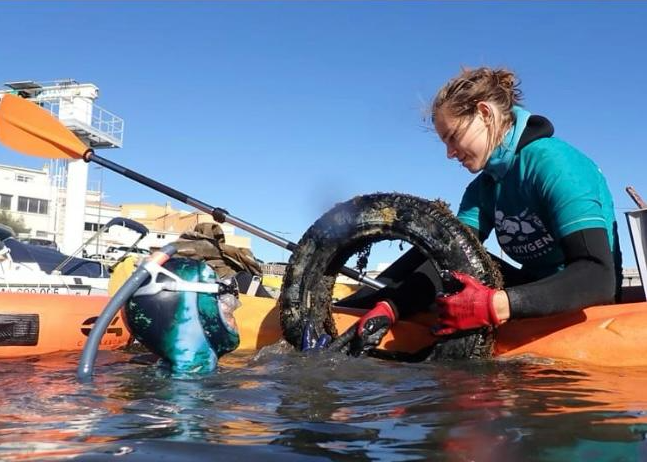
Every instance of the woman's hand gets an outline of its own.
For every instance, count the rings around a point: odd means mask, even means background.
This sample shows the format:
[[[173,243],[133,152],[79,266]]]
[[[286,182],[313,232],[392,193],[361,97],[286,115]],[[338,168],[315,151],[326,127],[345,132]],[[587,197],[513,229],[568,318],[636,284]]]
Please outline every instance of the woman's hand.
[[[454,271],[453,276],[463,284],[463,289],[459,292],[451,295],[438,297],[436,303],[439,309],[439,316],[433,332],[437,335],[449,335],[461,330],[467,330],[487,326],[497,326],[509,317],[509,307],[507,297],[504,291],[499,291],[484,285],[470,275]]]

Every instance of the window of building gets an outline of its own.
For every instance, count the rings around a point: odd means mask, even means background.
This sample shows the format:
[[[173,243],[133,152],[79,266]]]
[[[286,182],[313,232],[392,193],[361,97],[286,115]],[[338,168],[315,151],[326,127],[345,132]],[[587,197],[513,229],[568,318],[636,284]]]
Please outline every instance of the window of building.
[[[32,182],[34,178],[33,176],[26,175],[20,174],[16,174],[16,181],[21,182],[26,182],[24,183]]]
[[[0,209],[9,210],[11,205],[11,200],[12,196],[7,194],[0,194]]]
[[[86,231],[90,231],[97,232],[100,226],[98,223],[95,223],[85,222],[84,229]]]
[[[39,214],[48,214],[48,201],[43,199],[32,198],[20,196],[18,198],[18,211]]]

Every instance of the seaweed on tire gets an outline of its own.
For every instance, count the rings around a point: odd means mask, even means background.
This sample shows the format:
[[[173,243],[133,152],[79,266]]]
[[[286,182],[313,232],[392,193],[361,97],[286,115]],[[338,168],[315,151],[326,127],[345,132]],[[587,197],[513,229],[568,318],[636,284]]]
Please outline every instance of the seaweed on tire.
[[[332,293],[337,273],[350,257],[371,243],[386,240],[403,240],[417,247],[433,264],[438,271],[453,270],[468,273],[488,286],[501,287],[502,279],[498,268],[472,232],[456,219],[443,201],[425,199],[410,195],[395,193],[376,193],[358,196],[335,206],[315,222],[303,235],[289,261],[278,302],[283,335],[294,347],[300,347],[306,321],[312,322],[318,334],[329,333],[334,339],[338,334],[332,318]],[[433,359],[487,357],[492,354],[493,332],[487,328],[450,337],[436,344],[429,352]]]

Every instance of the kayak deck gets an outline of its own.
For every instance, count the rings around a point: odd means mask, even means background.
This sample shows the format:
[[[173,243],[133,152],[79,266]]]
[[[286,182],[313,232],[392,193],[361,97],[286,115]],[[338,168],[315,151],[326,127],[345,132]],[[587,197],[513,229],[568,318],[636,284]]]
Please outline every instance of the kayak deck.
[[[497,330],[495,352],[497,356],[506,357],[529,355],[556,359],[571,360],[599,366],[647,366],[647,302],[590,307],[581,311],[540,318],[516,320],[504,324]],[[282,337],[278,310],[274,299],[252,297],[241,295],[242,306],[234,312],[240,333],[241,341],[240,350],[255,350],[278,341]],[[414,353],[432,344],[436,341],[429,328],[434,322],[433,314],[419,314],[411,318],[399,321],[384,338],[380,347],[390,351]],[[364,311],[350,308],[335,308],[333,315],[338,331],[342,332],[353,324]]]
[[[647,366],[647,302],[632,303],[591,307],[581,311],[547,317],[509,321],[499,328],[496,335],[495,355],[508,358],[524,355],[575,361],[592,365],[621,367]],[[31,327],[37,338],[15,344],[6,336],[0,342],[0,358],[6,358],[82,349],[90,329],[107,302],[107,297],[91,296],[24,294],[2,293],[0,297],[2,308],[0,315],[5,317],[4,330],[9,329],[15,317],[25,324],[21,317],[37,319],[37,325]],[[240,350],[256,350],[279,341],[282,337],[279,314],[275,299],[241,295],[242,306],[234,313],[240,333]],[[415,353],[437,341],[429,329],[435,319],[431,313],[421,314],[398,322],[385,336],[379,347],[389,351]],[[125,345],[130,336],[119,314],[102,339],[101,349],[116,349]],[[339,333],[345,331],[363,314],[364,310],[335,307],[333,317]]]

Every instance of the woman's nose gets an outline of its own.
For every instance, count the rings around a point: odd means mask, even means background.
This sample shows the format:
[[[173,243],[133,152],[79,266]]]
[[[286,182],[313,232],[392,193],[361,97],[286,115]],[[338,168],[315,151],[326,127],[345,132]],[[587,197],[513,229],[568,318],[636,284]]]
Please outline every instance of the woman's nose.
[[[447,145],[447,157],[448,159],[452,159],[455,157],[456,157],[457,152],[455,148],[449,145]]]

